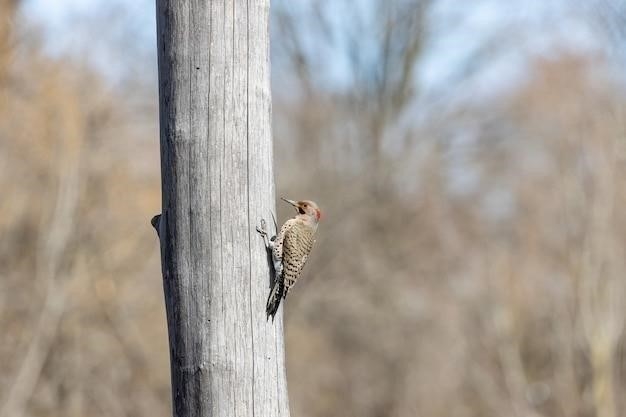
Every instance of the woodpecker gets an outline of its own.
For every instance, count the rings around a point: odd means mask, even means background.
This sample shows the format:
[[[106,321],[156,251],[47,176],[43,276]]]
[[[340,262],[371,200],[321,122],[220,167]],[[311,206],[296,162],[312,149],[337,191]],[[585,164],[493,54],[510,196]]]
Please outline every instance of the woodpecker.
[[[279,307],[281,299],[285,299],[289,291],[295,284],[300,275],[315,242],[314,238],[321,216],[321,211],[315,202],[309,200],[295,201],[280,197],[282,200],[292,205],[297,211],[296,216],[286,221],[276,236],[269,238],[265,226],[265,221],[261,219],[261,226],[256,229],[262,235],[267,249],[271,251],[275,274],[271,290],[266,305],[266,314],[273,319]]]

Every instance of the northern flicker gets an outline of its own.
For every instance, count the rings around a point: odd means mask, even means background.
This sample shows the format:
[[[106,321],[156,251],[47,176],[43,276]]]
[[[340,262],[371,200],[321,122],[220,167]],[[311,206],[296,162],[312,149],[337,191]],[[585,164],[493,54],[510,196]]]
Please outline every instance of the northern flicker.
[[[282,299],[286,298],[289,291],[295,284],[301,273],[314,243],[314,237],[321,216],[321,212],[316,203],[308,200],[296,201],[280,198],[295,207],[297,212],[296,216],[286,221],[276,236],[268,239],[264,220],[261,220],[261,226],[256,229],[263,236],[267,249],[271,250],[275,273],[271,291],[267,300],[266,311],[267,316],[274,318]]]

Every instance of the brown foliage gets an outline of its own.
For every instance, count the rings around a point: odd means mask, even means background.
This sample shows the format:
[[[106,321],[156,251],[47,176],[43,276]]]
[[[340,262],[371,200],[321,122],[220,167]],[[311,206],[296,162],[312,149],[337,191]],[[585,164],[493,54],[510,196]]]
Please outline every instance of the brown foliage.
[[[0,272],[2,276],[0,295],[0,320],[5,336],[0,344],[0,414],[4,416],[40,415],[167,415],[169,395],[166,339],[155,237],[146,220],[159,204],[158,151],[153,145],[154,127],[138,126],[127,113],[133,111],[120,95],[109,90],[95,74],[69,61],[59,61],[43,56],[36,44],[25,39],[5,70],[11,82],[3,86],[2,94],[8,104],[0,113],[1,148],[0,181],[5,196],[0,203]]]
[[[287,195],[311,192],[326,208],[326,217],[306,277],[287,304],[288,369],[296,414],[318,416],[501,415],[621,415],[620,397],[624,395],[622,352],[625,285],[623,280],[626,219],[619,208],[625,197],[623,116],[625,107],[621,88],[596,68],[598,61],[579,57],[564,57],[555,61],[536,61],[532,81],[507,98],[466,108],[445,116],[446,127],[427,126],[416,131],[411,140],[417,155],[385,158],[383,187],[370,188],[382,175],[365,163],[351,177],[338,169],[318,172],[313,180],[302,174],[279,175]],[[312,154],[323,156],[326,148],[355,138],[325,136]],[[460,191],[451,185],[462,175],[477,176],[477,181]],[[471,136],[471,146],[455,144],[455,135]],[[409,174],[413,188],[401,187]],[[283,158],[305,159],[298,153]],[[342,110],[326,109],[330,115]]]
[[[372,104],[372,93],[337,94],[310,89],[304,99],[275,97],[277,179],[283,196],[317,200],[325,211],[317,242],[303,278],[286,302],[288,374],[292,414],[299,416],[498,416],[509,415],[614,417],[624,414],[625,375],[623,326],[626,219],[624,215],[624,89],[610,78],[598,56],[535,61],[531,79],[508,96],[446,112],[429,124],[399,128],[398,118],[410,100],[381,99]],[[5,195],[0,204],[0,327],[5,331],[0,346],[0,416],[169,415],[169,366],[157,242],[148,220],[159,208],[159,162],[154,108],[135,106],[127,94],[111,89],[99,76],[71,61],[46,58],[35,44],[24,40],[2,65],[9,82],[0,85],[4,106],[0,106],[0,183]],[[393,115],[375,115],[393,101]],[[291,214],[287,207],[279,207],[280,220]]]

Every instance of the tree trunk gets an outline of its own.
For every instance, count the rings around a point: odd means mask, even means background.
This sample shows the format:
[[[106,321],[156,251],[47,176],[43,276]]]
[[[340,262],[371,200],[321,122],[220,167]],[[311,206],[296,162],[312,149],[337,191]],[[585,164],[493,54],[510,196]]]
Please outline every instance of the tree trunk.
[[[285,371],[282,315],[273,322],[266,320],[265,307],[270,281],[268,260],[262,240],[254,230],[261,217],[268,219],[274,208],[274,193],[269,70],[269,0],[192,0],[157,0],[157,19],[162,187],[162,216],[155,221],[160,236],[162,267],[170,348],[173,413],[175,417],[200,416],[289,416]]]

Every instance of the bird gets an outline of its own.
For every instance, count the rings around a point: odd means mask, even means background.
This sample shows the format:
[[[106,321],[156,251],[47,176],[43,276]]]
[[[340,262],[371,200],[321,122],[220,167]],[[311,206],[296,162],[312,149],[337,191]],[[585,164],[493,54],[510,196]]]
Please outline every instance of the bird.
[[[298,213],[283,224],[277,235],[268,239],[265,221],[261,218],[261,226],[256,229],[263,237],[267,250],[271,251],[274,268],[274,278],[266,306],[267,319],[271,316],[273,321],[281,302],[293,287],[300,276],[315,242],[314,238],[322,215],[321,211],[316,203],[310,200],[301,200],[295,201],[281,197],[282,200],[292,205]]]

